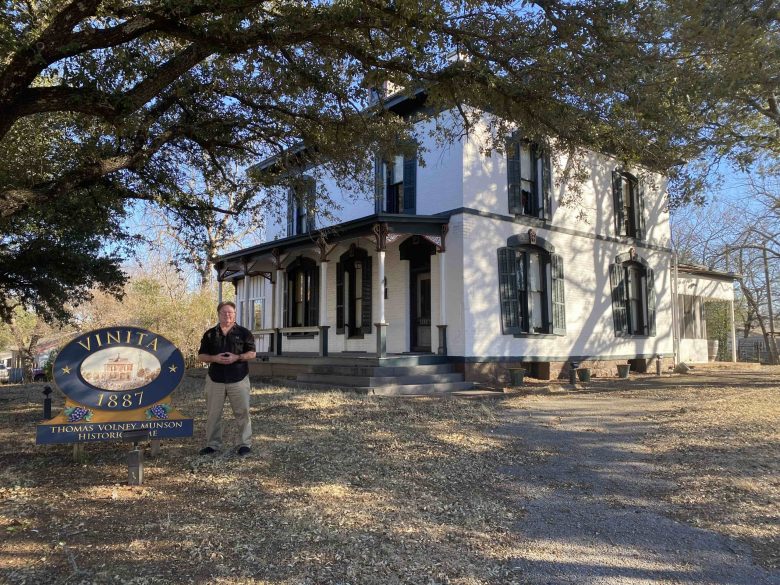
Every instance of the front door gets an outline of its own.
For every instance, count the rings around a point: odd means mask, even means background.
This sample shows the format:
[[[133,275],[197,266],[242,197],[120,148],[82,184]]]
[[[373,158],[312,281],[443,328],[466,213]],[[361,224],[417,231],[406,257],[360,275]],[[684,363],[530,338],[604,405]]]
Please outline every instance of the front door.
[[[411,287],[411,350],[419,352],[431,352],[431,272],[412,272]]]

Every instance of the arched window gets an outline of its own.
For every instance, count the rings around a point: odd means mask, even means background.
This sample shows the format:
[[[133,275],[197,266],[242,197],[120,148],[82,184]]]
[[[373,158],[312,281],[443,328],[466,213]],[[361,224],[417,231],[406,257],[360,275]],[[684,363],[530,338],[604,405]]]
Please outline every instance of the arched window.
[[[656,297],[654,287],[654,272],[644,260],[635,256],[622,255],[617,257],[616,262],[610,266],[610,278],[612,290],[612,299],[613,317],[616,336],[656,336]]]
[[[545,334],[565,335],[564,273],[562,257],[552,252],[552,246],[547,245],[541,238],[535,238],[536,244],[524,243],[517,236],[509,239],[507,247],[498,249],[499,277],[499,290],[503,334]]]
[[[285,302],[283,306],[283,322],[286,327],[293,327],[314,326],[318,325],[319,293],[319,272],[315,261],[304,257],[300,257],[287,268],[284,294]]]
[[[336,266],[336,332],[340,334],[346,333],[350,337],[360,337],[372,331],[372,259],[364,249],[353,246],[341,256]]]

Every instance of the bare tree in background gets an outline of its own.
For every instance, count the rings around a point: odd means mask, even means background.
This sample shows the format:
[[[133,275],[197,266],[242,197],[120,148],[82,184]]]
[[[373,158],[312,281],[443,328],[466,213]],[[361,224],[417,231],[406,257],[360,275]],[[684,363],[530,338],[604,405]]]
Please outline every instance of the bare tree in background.
[[[744,186],[744,198],[731,201],[714,201],[704,208],[688,207],[674,211],[672,218],[672,243],[681,261],[701,264],[713,269],[737,272],[741,277],[737,302],[743,336],[747,338],[754,329],[760,330],[765,342],[769,361],[776,364],[780,361],[776,344],[774,317],[777,313],[772,292],[780,286],[780,183],[776,169],[758,167],[748,178]]]

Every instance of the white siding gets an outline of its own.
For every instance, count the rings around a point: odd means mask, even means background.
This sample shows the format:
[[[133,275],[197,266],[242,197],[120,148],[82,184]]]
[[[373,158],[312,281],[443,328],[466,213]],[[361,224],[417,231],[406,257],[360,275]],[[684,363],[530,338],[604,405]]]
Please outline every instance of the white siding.
[[[537,229],[538,236],[550,243],[563,258],[565,278],[566,336],[516,337],[502,334],[497,271],[497,249],[506,245],[507,237],[528,231],[527,227],[501,220],[465,216],[464,221],[464,256],[465,356],[537,356],[560,357],[571,355],[600,357],[664,353],[672,353],[672,334],[669,253],[637,248],[639,256],[643,257],[655,271],[656,309],[656,336],[619,338],[614,334],[609,266],[618,254],[627,252],[631,245]]]

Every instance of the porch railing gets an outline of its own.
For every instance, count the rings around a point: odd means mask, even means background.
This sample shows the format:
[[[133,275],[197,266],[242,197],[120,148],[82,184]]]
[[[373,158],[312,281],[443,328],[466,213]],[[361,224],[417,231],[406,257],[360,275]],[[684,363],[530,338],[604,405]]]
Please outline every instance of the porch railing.
[[[297,334],[311,334],[319,336],[319,356],[328,356],[328,332],[329,326],[305,326],[303,327],[292,327],[272,328],[258,329],[251,331],[255,335],[269,335],[271,340],[267,353],[282,356],[282,340],[284,335]]]

